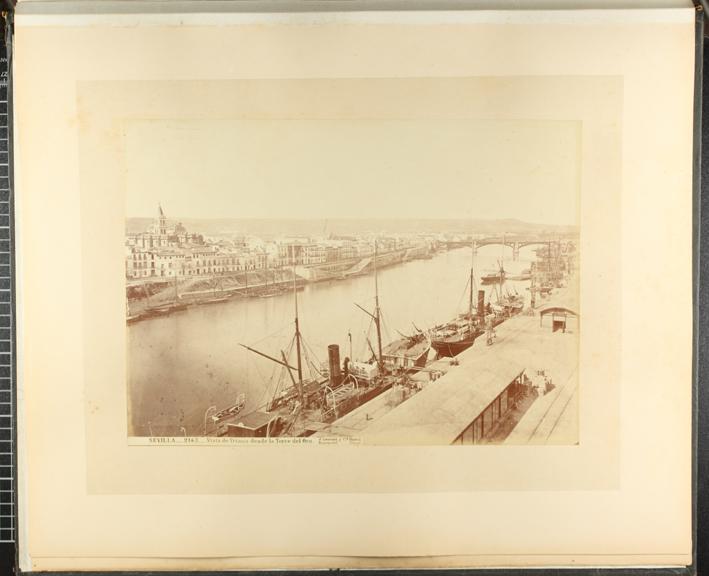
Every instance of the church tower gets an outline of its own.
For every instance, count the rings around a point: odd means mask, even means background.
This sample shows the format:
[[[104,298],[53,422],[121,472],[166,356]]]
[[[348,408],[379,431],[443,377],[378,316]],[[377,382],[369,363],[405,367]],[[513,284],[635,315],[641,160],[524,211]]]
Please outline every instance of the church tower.
[[[162,236],[167,235],[167,220],[161,205],[159,204],[158,209],[159,207],[158,224],[158,234]]]

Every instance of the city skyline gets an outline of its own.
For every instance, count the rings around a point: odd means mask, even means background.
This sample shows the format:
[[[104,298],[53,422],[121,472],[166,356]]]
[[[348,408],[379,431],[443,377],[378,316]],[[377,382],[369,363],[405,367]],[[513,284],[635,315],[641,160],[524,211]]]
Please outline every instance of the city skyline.
[[[181,223],[191,230],[207,235],[244,235],[269,237],[290,235],[320,237],[333,235],[402,234],[439,234],[446,235],[489,234],[519,234],[554,233],[563,234],[579,232],[577,226],[543,224],[513,219],[470,220],[416,219],[315,219],[201,218],[173,216],[166,207],[167,220],[174,224]],[[153,216],[126,217],[126,233],[136,233],[141,231],[154,220]]]

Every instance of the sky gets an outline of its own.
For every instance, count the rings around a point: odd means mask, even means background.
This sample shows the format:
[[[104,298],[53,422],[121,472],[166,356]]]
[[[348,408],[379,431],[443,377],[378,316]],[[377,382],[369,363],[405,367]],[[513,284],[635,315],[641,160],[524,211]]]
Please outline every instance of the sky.
[[[170,218],[282,218],[305,219],[379,218],[488,219],[513,218],[542,224],[577,225],[580,165],[580,123],[569,121],[447,119],[436,118],[395,119],[278,119],[178,120],[136,121],[126,125],[127,217],[154,217],[159,202]]]

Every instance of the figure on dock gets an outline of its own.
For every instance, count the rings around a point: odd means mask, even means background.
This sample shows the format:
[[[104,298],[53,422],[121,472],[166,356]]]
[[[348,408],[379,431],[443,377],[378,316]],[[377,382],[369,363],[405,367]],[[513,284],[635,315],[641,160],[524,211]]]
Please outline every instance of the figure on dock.
[[[486,342],[488,346],[492,345],[496,337],[495,325],[492,318],[487,319],[486,332]]]

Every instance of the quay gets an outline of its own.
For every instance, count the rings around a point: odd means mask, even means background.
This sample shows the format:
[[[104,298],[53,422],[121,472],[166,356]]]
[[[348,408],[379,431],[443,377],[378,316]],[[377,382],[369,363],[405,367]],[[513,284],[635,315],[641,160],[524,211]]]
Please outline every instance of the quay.
[[[518,260],[520,248],[537,245],[537,251],[555,251],[567,258],[575,248],[575,236],[567,234],[510,234],[501,236],[480,234],[459,236],[452,239],[441,233],[421,232],[405,234],[365,234],[358,236],[248,238],[241,235],[211,237],[189,231],[179,222],[169,222],[162,206],[158,206],[157,216],[147,229],[128,231],[125,242],[126,303],[126,321],[130,323],[185,310],[188,306],[219,303],[236,297],[270,297],[287,291],[293,281],[300,287],[308,283],[342,280],[372,273],[375,267],[380,269],[420,259],[431,259],[438,252],[471,246],[474,253],[483,246],[499,245],[513,249],[513,260]],[[555,265],[552,258],[547,258],[546,264]],[[376,256],[374,244],[380,246]]]
[[[487,346],[482,335],[472,347],[455,357],[434,361],[412,378],[410,387],[395,387],[317,432],[318,437],[352,437],[367,445],[468,444],[502,443],[511,444],[572,444],[578,442],[578,343],[577,286],[574,276],[570,276],[568,285],[540,303],[531,315],[528,311],[507,320],[496,328],[493,343]]]

